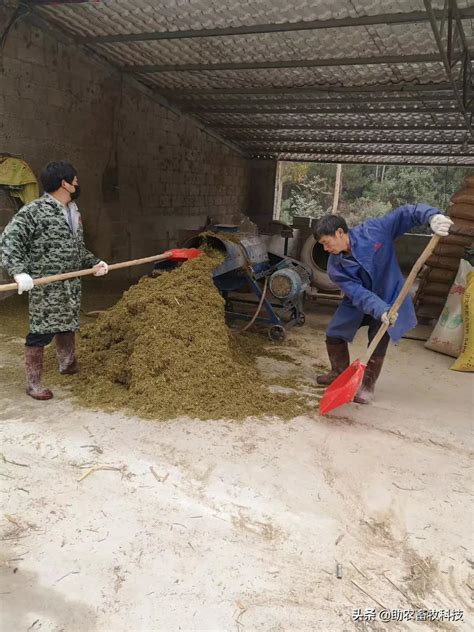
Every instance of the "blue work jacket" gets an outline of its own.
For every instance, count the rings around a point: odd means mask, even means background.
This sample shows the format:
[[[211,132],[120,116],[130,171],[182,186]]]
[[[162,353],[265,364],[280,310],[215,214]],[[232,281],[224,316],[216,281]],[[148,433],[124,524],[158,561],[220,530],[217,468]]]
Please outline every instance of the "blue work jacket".
[[[388,311],[405,283],[397,260],[394,241],[400,236],[414,227],[428,223],[431,217],[442,211],[425,204],[403,205],[382,217],[371,219],[354,228],[349,231],[352,258],[342,254],[329,256],[327,272],[331,280],[340,287],[344,296],[328,327],[327,336],[336,337],[351,342],[362,322],[364,315],[369,315],[380,321],[384,312]],[[396,323],[387,330],[393,342],[398,342],[403,335],[417,324],[412,298],[408,296],[401,305]]]

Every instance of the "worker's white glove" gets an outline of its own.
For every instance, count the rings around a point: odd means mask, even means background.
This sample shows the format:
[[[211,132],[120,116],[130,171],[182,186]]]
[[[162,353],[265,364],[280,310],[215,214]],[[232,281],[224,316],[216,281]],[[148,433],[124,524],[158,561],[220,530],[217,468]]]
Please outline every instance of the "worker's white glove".
[[[22,294],[24,292],[30,291],[34,287],[34,283],[32,277],[28,274],[24,273],[20,273],[13,276],[14,279],[18,286],[18,294]]]
[[[391,325],[395,324],[396,321],[398,317],[398,313],[389,316],[389,312],[384,312],[381,318],[381,320],[383,324],[391,326]]]
[[[93,276],[100,276],[104,275],[108,273],[108,265],[105,261],[101,261],[93,267],[95,271]]]
[[[448,236],[450,227],[453,225],[453,221],[448,217],[442,214],[435,214],[430,220],[430,226],[433,233],[439,236],[443,237]]]

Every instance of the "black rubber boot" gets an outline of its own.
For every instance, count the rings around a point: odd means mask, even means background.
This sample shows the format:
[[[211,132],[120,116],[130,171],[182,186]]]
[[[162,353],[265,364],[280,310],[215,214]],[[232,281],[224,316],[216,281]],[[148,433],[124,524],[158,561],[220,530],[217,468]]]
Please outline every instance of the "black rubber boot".
[[[373,356],[370,359],[365,370],[362,384],[353,401],[360,404],[368,404],[372,402],[376,382],[381,372],[385,357],[384,355],[380,356]]]
[[[350,364],[350,359],[348,345],[345,341],[335,344],[326,341],[327,352],[331,366],[331,370],[329,373],[317,376],[316,380],[318,384],[326,386],[330,385]]]
[[[56,344],[56,351],[59,367],[59,373],[69,375],[77,374],[80,369],[79,364],[75,356],[75,332],[65,332],[56,334],[55,338]]]
[[[41,385],[41,379],[43,367],[43,363],[44,347],[30,346],[25,346],[25,360],[26,378],[27,384],[26,389],[26,393],[33,398],[39,400],[48,400],[52,398],[53,394],[49,389],[45,388]]]

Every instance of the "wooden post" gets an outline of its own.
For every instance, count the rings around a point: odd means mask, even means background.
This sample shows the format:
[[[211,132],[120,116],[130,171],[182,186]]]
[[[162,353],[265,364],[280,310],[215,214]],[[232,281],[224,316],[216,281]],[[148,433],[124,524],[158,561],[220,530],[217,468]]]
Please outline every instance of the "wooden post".
[[[336,169],[336,177],[334,193],[334,197],[332,210],[332,214],[336,214],[337,212],[339,200],[341,184],[342,174],[342,164],[338,163]]]
[[[283,161],[279,161],[277,162],[275,178],[274,195],[273,220],[279,220],[280,218],[282,197],[283,171],[284,167],[283,165]]]

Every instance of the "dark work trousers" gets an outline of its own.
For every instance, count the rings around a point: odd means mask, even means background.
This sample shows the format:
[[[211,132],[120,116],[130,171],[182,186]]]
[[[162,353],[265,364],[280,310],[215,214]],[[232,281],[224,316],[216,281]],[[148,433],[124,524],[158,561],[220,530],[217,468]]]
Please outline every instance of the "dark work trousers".
[[[360,328],[368,325],[368,338],[369,344],[371,343],[382,323],[369,315],[365,315],[359,327]],[[385,333],[375,350],[373,355],[381,357],[385,356],[390,340],[388,333]],[[325,341],[330,344],[341,344],[347,342],[340,338],[327,336]]]
[[[35,333],[28,333],[25,344],[26,346],[35,347],[44,347],[51,343],[54,337],[58,333],[73,333],[71,332],[56,332],[52,333],[45,333],[41,334]]]

